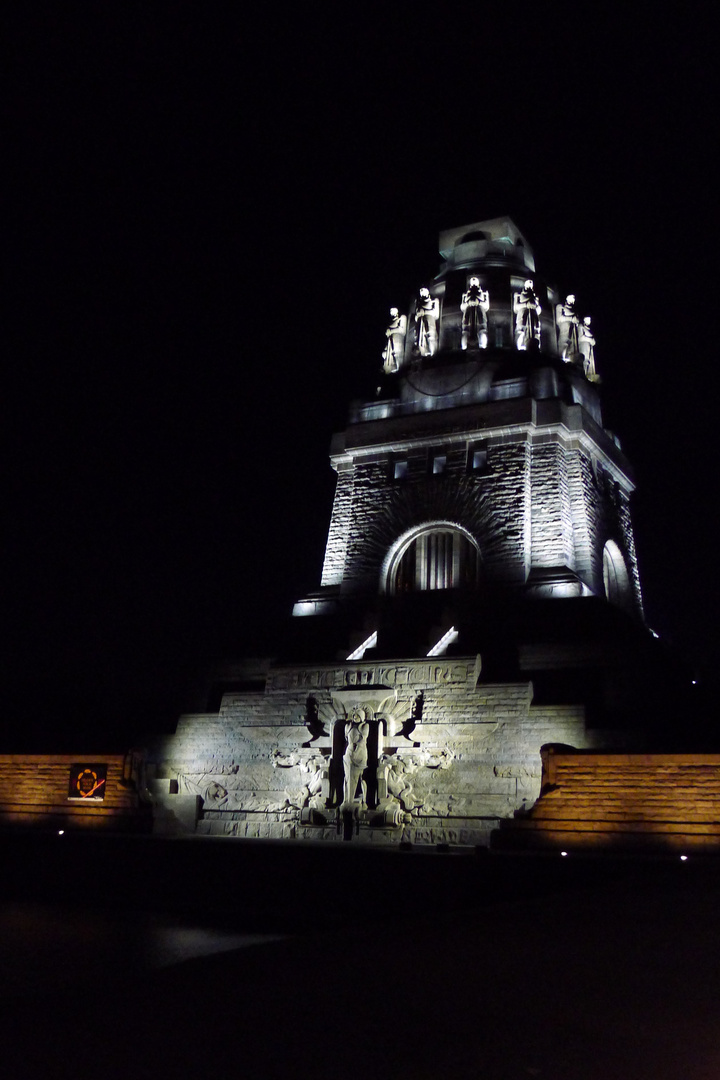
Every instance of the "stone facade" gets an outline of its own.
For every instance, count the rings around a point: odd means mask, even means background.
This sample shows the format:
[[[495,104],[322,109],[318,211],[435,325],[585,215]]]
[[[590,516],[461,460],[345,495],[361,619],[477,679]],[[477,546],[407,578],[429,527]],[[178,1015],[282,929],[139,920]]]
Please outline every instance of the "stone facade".
[[[635,649],[645,645],[640,588],[629,510],[634,478],[616,438],[603,428],[597,377],[578,357],[560,357],[555,313],[560,293],[536,274],[532,252],[512,221],[495,219],[441,234],[442,268],[401,321],[408,329],[405,344],[386,365],[377,399],[352,407],[347,429],[333,437],[330,456],[337,480],[320,589],[299,601],[276,660],[255,665],[242,690],[226,689],[219,712],[182,716],[175,735],[153,747],[150,764],[158,830],[211,835],[383,843],[484,844],[499,821],[529,808],[540,793],[541,748],[553,743],[588,749],[633,739],[620,729],[644,693],[608,693],[608,684],[622,668],[622,687]],[[473,296],[487,297],[486,330],[468,335],[464,315]]]
[[[152,784],[157,802],[171,812],[179,795],[202,800],[196,823],[177,823],[176,831],[187,831],[191,825],[199,835],[344,840],[338,783],[333,797],[333,771],[339,780],[344,729],[351,708],[360,708],[377,730],[367,764],[375,787],[375,807],[360,811],[352,826],[363,842],[391,844],[402,842],[464,844],[486,844],[490,830],[517,808],[532,805],[540,791],[540,747],[552,741],[587,747],[597,744],[600,734],[586,732],[582,706],[533,706],[533,685],[526,680],[507,684],[482,683],[479,657],[456,657],[447,662],[351,663],[329,667],[272,669],[264,693],[225,694],[220,713],[182,716],[175,735],[160,749],[162,775]]]
[[[629,513],[629,499],[634,486],[628,468],[613,439],[600,429],[579,405],[553,401],[534,402],[525,398],[488,410],[458,410],[452,417],[454,430],[449,431],[447,415],[432,413],[419,425],[378,420],[349,428],[341,449],[336,441],[332,458],[338,478],[322,577],[322,586],[339,586],[346,592],[383,589],[382,571],[389,550],[397,539],[421,522],[450,522],[460,524],[478,540],[485,572],[491,580],[524,587],[533,570],[563,569],[576,576],[575,591],[603,595],[603,544],[615,540],[624,556],[632,583],[632,604],[642,612],[636,556]],[[434,453],[443,450],[447,463],[441,476],[431,474]],[[473,451],[482,446],[487,463],[476,472],[470,467]],[[399,460],[408,464],[401,481],[394,479],[393,467]]]

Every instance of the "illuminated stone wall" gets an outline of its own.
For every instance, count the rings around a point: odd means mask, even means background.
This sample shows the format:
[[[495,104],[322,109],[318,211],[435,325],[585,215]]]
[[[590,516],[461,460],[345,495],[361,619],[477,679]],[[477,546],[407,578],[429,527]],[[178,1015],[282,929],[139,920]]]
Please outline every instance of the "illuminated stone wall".
[[[490,446],[487,471],[476,475],[467,470],[468,444],[448,447],[446,473],[437,477],[429,476],[429,454],[426,446],[412,447],[403,457],[408,463],[407,477],[399,483],[392,479],[393,454],[389,452],[378,461],[367,462],[361,458],[350,469],[341,471],[326,552],[323,585],[342,582],[344,588],[377,591],[381,588],[381,567],[391,545],[410,528],[428,521],[441,520],[459,523],[479,540],[483,561],[499,579],[525,580],[525,532],[527,485],[527,446],[523,443]]]
[[[533,571],[567,568],[593,594],[603,596],[602,552],[606,540],[615,540],[627,564],[637,611],[642,609],[629,506],[632,484],[614,462],[615,444],[579,407],[544,401],[532,410],[526,399],[503,404],[502,426],[476,427],[462,434],[464,415],[442,441],[436,429],[450,423],[445,415],[416,432],[405,420],[400,433],[396,422],[375,423],[368,439],[373,450],[359,443],[366,434],[359,425],[348,430],[346,453],[336,455],[338,481],[325,558],[322,585],[340,585],[343,591],[377,592],[383,588],[382,569],[390,547],[409,529],[434,520],[458,523],[476,539],[481,553],[483,572],[490,581],[523,586]],[[480,445],[487,450],[487,466],[475,472],[468,465],[474,447]],[[439,476],[432,475],[432,455],[441,451],[446,454],[446,470]],[[397,461],[408,463],[403,479],[393,478]],[[561,586],[537,586],[548,595]]]
[[[581,310],[535,273],[534,255],[510,219],[500,218],[446,231],[439,239],[443,265],[434,280],[421,283],[407,315],[392,307],[390,325],[379,336],[375,398],[352,405],[347,429],[333,437],[330,455],[337,482],[319,592],[298,601],[281,655],[297,666],[266,667],[264,693],[225,694],[219,713],[184,716],[175,736],[154,749],[152,786],[158,829],[202,834],[322,839],[347,839],[351,820],[362,842],[484,843],[495,824],[538,798],[541,747],[552,742],[582,747],[626,744],[601,726],[631,727],[641,695],[616,698],[607,690],[617,667],[615,629],[643,639],[642,611],[629,508],[634,479],[616,438],[603,428],[597,375]],[[369,756],[362,793],[351,770],[356,746]]]
[[[407,793],[389,799],[400,820],[392,827],[372,825],[372,810],[359,828],[358,842],[392,844],[398,842],[484,844],[497,821],[534,802],[540,791],[540,746],[555,741],[580,746],[598,745],[599,734],[587,734],[581,706],[533,706],[531,682],[481,684],[477,658],[454,658],[450,661],[419,660],[402,664],[346,663],[332,667],[284,668],[270,672],[265,693],[226,694],[219,713],[186,715],[180,719],[176,735],[156,747],[157,777],[150,783],[158,806],[157,827],[206,835],[342,840],[336,828],[337,807],[327,809],[321,774],[332,762],[334,724],[342,730],[355,695],[377,694],[386,698],[379,713],[385,720],[384,748],[391,757],[402,761]],[[313,699],[324,733],[313,740],[306,723],[309,699]],[[402,734],[420,690],[424,696],[422,716],[407,736]],[[172,808],[199,799],[198,812],[182,826]],[[302,823],[313,815],[316,824]]]

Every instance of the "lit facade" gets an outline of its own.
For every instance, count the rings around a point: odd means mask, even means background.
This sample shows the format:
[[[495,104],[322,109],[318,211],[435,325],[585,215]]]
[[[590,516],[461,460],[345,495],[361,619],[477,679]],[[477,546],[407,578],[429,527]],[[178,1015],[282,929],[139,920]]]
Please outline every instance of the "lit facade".
[[[540,792],[541,746],[566,743],[578,748],[633,745],[642,736],[637,703],[646,699],[646,632],[629,506],[634,479],[617,439],[603,427],[592,320],[574,294],[561,293],[537,271],[530,246],[511,220],[500,218],[445,231],[440,236],[441,269],[421,285],[407,312],[392,307],[384,341],[379,330],[377,395],[351,412],[347,429],[333,438],[330,457],[338,479],[319,589],[298,601],[276,659],[245,661],[219,674],[220,711],[182,716],[175,736],[155,747],[150,767],[158,830],[226,835],[386,843],[484,844],[499,821],[532,804]]]

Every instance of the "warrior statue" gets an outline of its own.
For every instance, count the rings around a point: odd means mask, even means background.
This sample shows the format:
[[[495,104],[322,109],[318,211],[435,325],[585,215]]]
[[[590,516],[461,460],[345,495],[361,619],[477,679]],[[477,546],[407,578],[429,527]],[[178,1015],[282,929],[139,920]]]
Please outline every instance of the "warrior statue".
[[[403,357],[407,325],[407,317],[399,314],[397,307],[391,307],[390,312],[391,321],[385,332],[387,341],[383,354],[383,368],[386,373],[397,372],[401,366]]]
[[[586,315],[579,327],[578,342],[578,347],[582,360],[584,372],[589,381],[597,381],[597,376],[595,368],[594,350],[595,346],[595,338],[591,326],[591,317]]]
[[[579,321],[575,311],[575,298],[574,294],[569,294],[566,298],[564,303],[558,304],[556,308],[556,313],[558,344],[558,350],[563,361],[568,362],[576,362],[578,358],[578,333]]]
[[[489,294],[487,290],[482,290],[478,277],[471,277],[467,291],[463,292],[460,308],[462,315],[461,349],[466,350],[469,342],[472,347],[483,349],[487,348],[488,337],[487,332],[488,323],[487,316],[489,308]]]
[[[541,306],[535,293],[533,280],[529,279],[524,282],[523,289],[514,296],[514,311],[516,315],[516,348],[522,351],[532,347],[533,343],[540,347],[540,320]]]
[[[421,356],[430,356],[434,354],[437,348],[438,337],[437,332],[437,324],[439,317],[439,299],[430,297],[428,288],[421,288],[417,299],[415,315],[415,346]]]

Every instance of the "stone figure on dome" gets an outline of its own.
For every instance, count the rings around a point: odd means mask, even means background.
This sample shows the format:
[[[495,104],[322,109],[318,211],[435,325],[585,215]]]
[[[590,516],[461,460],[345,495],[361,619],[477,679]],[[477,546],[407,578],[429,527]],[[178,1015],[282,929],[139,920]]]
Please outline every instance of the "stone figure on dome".
[[[563,303],[558,304],[556,308],[556,315],[558,346],[559,354],[564,362],[577,362],[579,352],[578,347],[578,340],[579,320],[575,311],[575,294],[569,294]]]
[[[516,346],[518,350],[523,351],[530,348],[534,345],[539,348],[541,331],[540,322],[540,314],[542,309],[534,289],[534,283],[532,279],[528,279],[524,283],[523,289],[514,296],[513,307],[516,317]]]
[[[405,315],[400,315],[397,307],[391,307],[390,312],[390,322],[385,332],[386,336],[386,345],[383,351],[383,368],[386,373],[390,373],[398,371],[402,363],[404,351],[407,326],[407,319]]]
[[[415,347],[421,356],[431,356],[436,352],[438,342],[437,325],[439,318],[439,299],[431,297],[428,288],[421,288],[416,302],[415,321]]]
[[[460,307],[462,318],[461,349],[466,350],[469,346],[483,349],[487,348],[488,338],[487,330],[488,326],[489,292],[482,288],[477,277],[471,277],[467,289],[463,294]]]
[[[362,782],[363,802],[366,797],[366,786],[362,779],[362,775],[367,766],[368,758],[367,738],[369,731],[369,724],[356,708],[345,724],[346,747],[343,757],[344,781],[343,803],[342,810],[352,810],[356,803],[356,794],[358,783]]]
[[[578,336],[578,346],[583,365],[584,372],[589,381],[598,381],[598,377],[596,373],[595,366],[594,350],[595,346],[595,338],[591,326],[591,316],[585,316],[582,323],[579,325]]]

